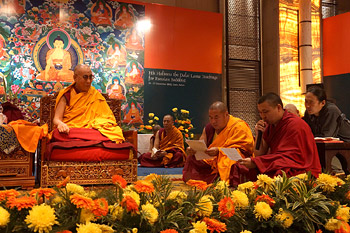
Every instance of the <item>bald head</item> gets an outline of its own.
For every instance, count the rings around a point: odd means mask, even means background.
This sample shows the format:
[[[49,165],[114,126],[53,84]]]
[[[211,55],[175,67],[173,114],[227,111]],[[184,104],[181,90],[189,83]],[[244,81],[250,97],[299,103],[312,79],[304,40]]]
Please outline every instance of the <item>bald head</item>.
[[[216,110],[222,113],[224,113],[228,111],[227,108],[227,107],[224,103],[220,101],[217,101],[213,103],[209,108],[209,110]]]
[[[300,116],[299,114],[299,110],[297,108],[294,104],[289,104],[285,105],[285,110],[286,110],[291,113],[296,114],[294,115]]]
[[[74,72],[75,89],[78,90],[80,92],[85,92],[89,91],[93,78],[92,72],[89,66],[85,64],[79,64],[75,67]]]

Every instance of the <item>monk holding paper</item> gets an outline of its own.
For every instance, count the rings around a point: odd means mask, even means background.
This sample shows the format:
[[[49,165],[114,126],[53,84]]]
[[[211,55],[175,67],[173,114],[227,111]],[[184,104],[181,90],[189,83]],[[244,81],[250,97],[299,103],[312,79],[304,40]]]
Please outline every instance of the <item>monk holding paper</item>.
[[[274,93],[268,93],[260,98],[258,102],[258,109],[262,120],[258,121],[255,127],[257,135],[259,130],[263,134],[260,147],[255,150],[255,158],[248,158],[242,159],[239,163],[252,170],[269,175],[271,177],[282,174],[283,170],[288,176],[292,176],[310,171],[316,177],[321,171],[321,167],[315,142],[314,137],[310,128],[301,118],[283,109],[283,104],[279,96]],[[232,177],[235,177],[233,169],[229,180],[239,182]]]
[[[188,156],[183,171],[183,180],[187,181],[191,179],[198,180],[202,180],[208,183],[212,183],[218,178],[225,181],[229,180],[229,176],[232,165],[236,163],[236,161],[230,159],[222,150],[222,148],[236,148],[241,157],[244,158],[249,157],[253,155],[253,148],[254,140],[251,132],[246,122],[240,119],[229,115],[226,105],[219,101],[212,104],[209,109],[209,118],[210,122],[204,129],[200,138],[204,140],[208,148],[205,153],[212,157],[212,159],[198,160],[195,158],[196,151],[189,147],[187,151]]]
[[[166,168],[182,167],[186,158],[186,154],[184,150],[184,146],[183,137],[182,133],[174,125],[174,118],[170,115],[166,115],[163,119],[163,127],[157,132],[155,137],[154,146],[151,152],[145,153],[140,156],[138,160],[141,166],[148,167],[168,167]]]

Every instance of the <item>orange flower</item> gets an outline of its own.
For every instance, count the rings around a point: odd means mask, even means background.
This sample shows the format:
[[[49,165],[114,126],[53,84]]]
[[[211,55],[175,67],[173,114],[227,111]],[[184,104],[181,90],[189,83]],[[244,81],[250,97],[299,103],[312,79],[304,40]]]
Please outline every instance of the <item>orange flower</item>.
[[[263,194],[258,196],[257,196],[255,200],[255,203],[260,202],[265,202],[271,206],[269,207],[273,207],[275,203],[275,201],[270,197],[267,195]]]
[[[258,186],[257,182],[253,182],[254,188],[256,191],[259,187],[259,184]]]
[[[198,180],[192,180],[192,179],[186,182],[186,184],[190,186],[195,187],[199,189],[204,191],[205,190],[210,186],[206,183],[206,182]]]
[[[349,233],[350,231],[350,227],[348,223],[344,221],[340,221],[340,228],[334,231],[336,233]]]
[[[223,217],[228,218],[232,217],[235,213],[235,207],[234,202],[230,197],[226,197],[222,199],[221,199],[219,203],[218,202],[219,207],[218,210],[220,211],[220,215]]]
[[[0,191],[0,201],[5,201],[3,200],[14,198],[20,195],[21,194],[17,191],[13,189],[8,190]]]
[[[140,127],[141,129],[145,127],[144,125],[140,125]]]
[[[160,232],[161,233],[177,233],[179,232],[173,229],[167,229]]]
[[[26,197],[14,198],[10,198],[7,203],[7,206],[12,209],[15,207],[19,210],[17,211],[19,211],[24,208],[32,208],[38,202],[32,197],[28,197],[24,196]]]
[[[73,204],[77,206],[77,208],[82,208],[89,209],[94,205],[94,201],[91,198],[85,197],[81,195],[77,194],[74,194],[70,196],[70,199]]]
[[[134,188],[135,188],[137,192],[142,193],[142,192],[146,193],[150,193],[154,192],[154,185],[148,181],[143,180],[139,180],[134,183]]]
[[[102,216],[106,216],[108,212],[108,203],[106,199],[105,198],[102,198],[94,200],[94,204],[91,210],[94,215],[99,217]]]
[[[148,125],[146,125],[145,128],[149,130],[152,130],[152,126]]]
[[[189,135],[187,134],[185,134],[185,137],[189,137]]]
[[[125,188],[127,184],[126,180],[122,177],[118,175],[113,175],[112,178],[113,185],[114,183],[115,185],[118,184],[123,188]]]
[[[51,188],[37,188],[39,189],[34,189],[30,191],[30,195],[34,197],[35,196],[37,195],[39,197],[46,196],[44,197],[48,198],[55,194],[57,192],[55,191]]]
[[[67,176],[62,182],[57,185],[58,188],[65,187],[69,181],[70,180],[70,176]]]
[[[226,225],[226,224],[219,221],[215,219],[211,219],[207,217],[206,216],[203,220],[207,225],[207,229],[211,231],[209,232],[212,233],[215,231],[219,233],[220,232],[225,232],[227,230]]]
[[[317,233],[322,233],[322,230],[320,229],[315,232]]]
[[[127,211],[130,212],[135,213],[139,211],[138,206],[136,202],[133,198],[129,196],[125,196],[121,202],[120,205],[124,207],[126,207]]]

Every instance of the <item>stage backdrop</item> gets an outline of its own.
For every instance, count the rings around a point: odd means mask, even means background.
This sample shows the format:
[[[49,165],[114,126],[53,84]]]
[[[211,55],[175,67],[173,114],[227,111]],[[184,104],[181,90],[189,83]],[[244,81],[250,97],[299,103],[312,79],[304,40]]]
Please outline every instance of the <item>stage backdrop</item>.
[[[90,65],[95,76],[92,85],[101,92],[108,93],[110,97],[123,100],[122,109],[123,123],[130,126],[138,126],[147,120],[148,113],[152,112],[161,117],[173,107],[184,108],[190,111],[196,128],[200,131],[207,119],[207,108],[212,101],[221,99],[222,37],[222,15],[218,14],[132,1],[84,0],[11,0],[0,1],[0,94],[5,94],[9,98],[20,97],[20,104],[34,120],[38,115],[40,96],[54,93],[73,83],[73,70],[77,64],[85,63]],[[149,19],[152,26],[148,32],[137,27],[139,20]],[[180,75],[169,77],[170,81],[157,80],[157,84],[150,79],[163,78],[162,73],[176,74]]]
[[[350,32],[349,28],[350,22],[350,12],[336,16],[327,18],[323,20],[323,63],[324,77],[323,79],[324,85],[328,98],[334,101],[341,111],[345,113],[348,119],[350,116],[350,106],[348,102],[350,98],[350,94],[349,90],[350,86],[350,60],[349,56],[350,52],[350,46],[349,42],[350,38]]]

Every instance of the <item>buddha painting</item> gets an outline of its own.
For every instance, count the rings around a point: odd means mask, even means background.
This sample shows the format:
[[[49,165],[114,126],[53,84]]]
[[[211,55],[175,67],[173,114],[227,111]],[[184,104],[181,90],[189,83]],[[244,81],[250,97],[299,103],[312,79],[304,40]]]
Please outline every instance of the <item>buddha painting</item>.
[[[106,63],[106,67],[111,68],[116,68],[119,66],[125,66],[126,64],[126,50],[122,46],[117,43],[115,43],[109,47],[106,53],[107,57]]]
[[[114,79],[113,77],[113,82],[109,89],[108,90],[109,97],[115,99],[126,100],[124,93],[125,88],[120,84],[120,82],[119,78],[115,77]]]
[[[137,66],[135,62],[132,62],[132,64],[131,68],[129,67],[126,68],[126,70],[125,75],[126,73],[125,79],[125,83],[132,84],[143,84],[143,71]]]
[[[96,26],[100,25],[105,26],[111,25],[112,13],[112,11],[108,4],[102,0],[97,0],[96,3],[93,4],[91,8],[91,20]]]
[[[46,64],[45,68],[38,77],[38,79],[49,81],[56,81],[73,82],[73,76],[74,72],[71,70],[72,66],[72,59],[70,53],[64,49],[64,40],[58,35],[53,41],[54,48],[47,51],[46,58]]]
[[[133,102],[132,101],[131,106],[128,112],[125,116],[123,122],[123,123],[134,124],[143,124],[139,110],[138,110]]]
[[[7,52],[5,48],[6,48],[6,42],[3,36],[0,33],[0,60],[7,60],[9,58],[9,54]]]
[[[128,11],[127,7],[124,5],[123,5],[116,11],[115,20],[116,18],[114,25],[117,29],[121,29],[122,30],[133,27],[134,23],[134,15]]]
[[[132,28],[131,31],[126,34],[125,45],[125,46],[127,49],[136,50],[142,50],[144,49],[142,43],[142,37],[139,35],[138,34],[136,28]]]

